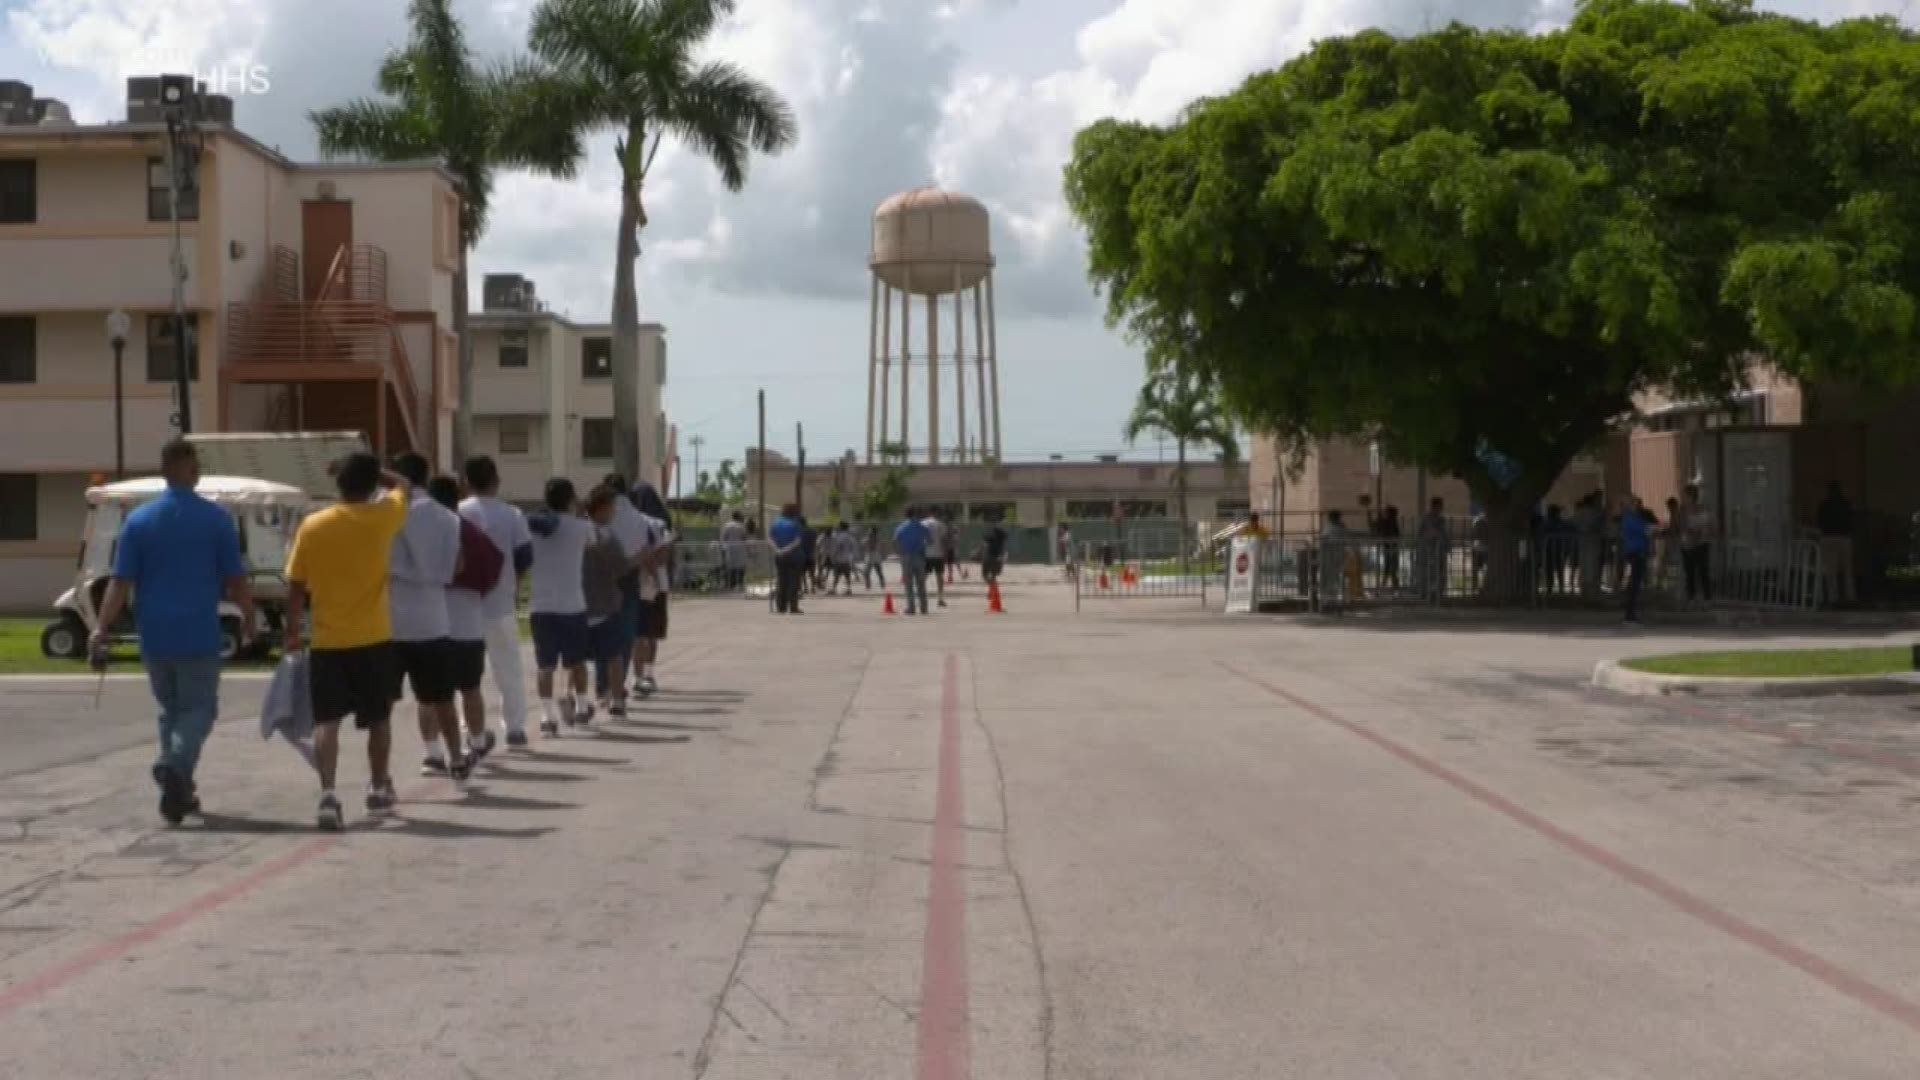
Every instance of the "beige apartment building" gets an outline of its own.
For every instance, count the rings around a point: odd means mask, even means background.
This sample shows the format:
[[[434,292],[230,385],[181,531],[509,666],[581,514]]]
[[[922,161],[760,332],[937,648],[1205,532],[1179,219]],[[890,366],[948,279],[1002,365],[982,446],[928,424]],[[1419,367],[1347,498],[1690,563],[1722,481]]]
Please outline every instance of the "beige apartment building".
[[[474,451],[495,457],[502,476],[502,497],[521,503],[537,503],[549,478],[565,476],[584,494],[614,467],[612,332],[610,324],[577,324],[551,311],[537,299],[535,283],[518,274],[488,274],[484,282],[482,310],[468,319],[474,342]],[[666,374],[665,328],[656,322],[641,325],[637,412],[640,419],[640,475],[668,493],[674,447],[661,404]]]
[[[460,206],[454,178],[436,164],[306,164],[293,162],[234,128],[231,100],[201,98],[197,187],[182,193],[182,224],[194,431],[358,430],[389,453],[413,447],[443,461],[449,452],[456,372],[451,321]],[[114,353],[107,332],[107,315],[124,311],[130,323],[121,365],[126,467],[130,476],[153,473],[159,446],[176,430],[166,135],[157,100],[157,79],[133,79],[124,121],[76,125],[60,102],[36,98],[25,84],[0,81],[0,608],[42,610],[73,574],[89,486],[115,471]]]

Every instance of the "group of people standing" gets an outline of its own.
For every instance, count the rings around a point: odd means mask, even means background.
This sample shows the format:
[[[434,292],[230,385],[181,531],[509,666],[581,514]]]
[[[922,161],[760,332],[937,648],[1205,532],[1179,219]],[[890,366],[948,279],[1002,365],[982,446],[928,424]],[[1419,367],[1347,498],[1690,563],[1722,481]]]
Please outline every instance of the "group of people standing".
[[[879,588],[886,589],[887,534],[879,527],[839,524],[819,531],[810,526],[796,504],[787,504],[767,532],[775,563],[774,611],[779,614],[802,614],[801,597],[809,592],[852,594],[857,571],[870,591],[877,577]],[[901,584],[908,614],[930,614],[933,605],[946,608],[946,588],[958,565],[959,534],[946,511],[911,506],[891,532],[891,548],[901,563]],[[978,552],[984,581],[997,581],[1006,561],[1008,532],[996,522],[988,524]]]
[[[489,667],[502,700],[502,732],[508,748],[527,748],[527,703],[518,612],[519,584],[527,577],[543,735],[592,722],[587,669],[598,670],[598,701],[614,716],[624,713],[630,664],[636,693],[651,694],[658,643],[666,637],[673,535],[670,515],[654,488],[610,475],[581,502],[567,479],[548,481],[543,508],[530,516],[500,498],[498,466],[486,456],[466,461],[463,479],[432,475],[425,457],[404,453],[387,467],[370,453],[346,455],[331,468],[338,500],[303,519],[289,552],[283,648],[293,664],[304,663],[320,797],[316,817],[322,829],[341,829],[345,813],[336,789],[340,728],[349,719],[368,735],[367,812],[387,813],[398,800],[391,765],[393,708],[411,688],[424,750],[422,772],[464,780],[500,743],[486,716],[481,684]],[[219,606],[223,597],[241,606],[246,633],[254,626],[253,604],[231,515],[194,493],[201,474],[193,445],[177,440],[162,451],[166,493],[128,517],[93,648],[103,657],[110,628],[131,599],[159,719],[161,751],[153,770],[163,818],[175,825],[200,808],[194,770],[218,711]],[[568,683],[556,694],[556,676],[564,667]]]

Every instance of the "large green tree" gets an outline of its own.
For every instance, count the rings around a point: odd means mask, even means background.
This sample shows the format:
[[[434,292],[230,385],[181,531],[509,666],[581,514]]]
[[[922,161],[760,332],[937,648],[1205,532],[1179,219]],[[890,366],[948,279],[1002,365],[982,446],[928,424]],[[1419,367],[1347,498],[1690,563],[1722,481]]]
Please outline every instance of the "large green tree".
[[[454,283],[454,331],[458,340],[458,396],[453,442],[455,460],[463,460],[472,450],[473,349],[468,329],[468,255],[485,231],[496,168],[524,168],[564,178],[573,176],[580,151],[575,133],[542,118],[536,71],[523,61],[476,61],[448,0],[411,0],[408,10],[410,34],[407,44],[388,53],[377,75],[380,94],[309,113],[323,154],[391,161],[440,159],[461,185],[460,248]]]
[[[582,135],[611,129],[622,178],[612,306],[615,462],[626,476],[640,475],[637,400],[639,317],[636,278],[640,231],[648,224],[643,188],[664,138],[671,135],[712,162],[730,192],[743,188],[751,153],[779,153],[795,141],[798,129],[790,106],[776,92],[730,62],[696,60],[700,49],[736,6],[734,0],[541,0],[532,17],[529,45],[550,67],[554,84],[545,96],[552,122]]]
[[[1587,0],[1568,28],[1539,36],[1456,27],[1404,39],[1376,31],[1328,41],[1227,96],[1198,102],[1168,127],[1106,120],[1079,133],[1065,178],[1069,204],[1090,235],[1090,270],[1111,311],[1158,359],[1185,358],[1218,383],[1236,415],[1290,445],[1329,436],[1378,438],[1391,458],[1464,479],[1487,509],[1496,537],[1510,537],[1569,460],[1630,413],[1636,392],[1656,386],[1702,395],[1736,389],[1750,356],[1763,355],[1797,376],[1877,383],[1916,375],[1915,300],[1920,264],[1920,40],[1889,20],[1820,25],[1755,12],[1742,0]]]
[[[1218,392],[1187,366],[1173,363],[1152,374],[1142,388],[1122,434],[1131,444],[1147,433],[1157,432],[1174,441],[1177,449],[1175,479],[1178,513],[1183,538],[1188,520],[1188,446],[1211,445],[1225,462],[1237,460],[1239,449],[1233,426],[1220,405]]]

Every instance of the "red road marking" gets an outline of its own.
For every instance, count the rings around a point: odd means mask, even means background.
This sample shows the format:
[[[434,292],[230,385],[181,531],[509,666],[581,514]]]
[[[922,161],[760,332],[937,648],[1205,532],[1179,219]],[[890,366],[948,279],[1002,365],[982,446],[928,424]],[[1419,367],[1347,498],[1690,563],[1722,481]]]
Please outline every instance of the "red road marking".
[[[927,925],[923,946],[923,974],[918,1038],[918,1080],[965,1080],[970,1076],[969,1011],[965,933],[965,886],[960,872],[965,856],[956,657],[946,656],[942,684],[937,796],[933,830]]]
[[[0,992],[0,1018],[37,1000],[101,966],[125,956],[137,948],[165,936],[309,862],[340,844],[339,838],[316,838],[236,881],[205,894],[139,928],[107,942]]]
[[[1776,935],[1730,913],[1610,851],[1556,825],[1490,789],[1369,728],[1346,719],[1321,706],[1223,663],[1223,669],[1312,715],[1366,741],[1593,864],[1638,887],[1720,931],[1795,968],[1840,993],[1915,1031],[1920,1032],[1920,1006]]]

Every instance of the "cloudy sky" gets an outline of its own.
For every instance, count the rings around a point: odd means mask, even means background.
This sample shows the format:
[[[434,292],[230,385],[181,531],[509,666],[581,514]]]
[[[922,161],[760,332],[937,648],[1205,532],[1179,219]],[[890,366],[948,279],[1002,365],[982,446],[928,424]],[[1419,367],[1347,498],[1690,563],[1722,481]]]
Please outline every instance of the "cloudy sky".
[[[1301,51],[1316,39],[1374,26],[1410,32],[1459,18],[1479,24],[1545,28],[1567,19],[1572,0],[740,0],[738,17],[713,42],[714,51],[743,63],[788,96],[800,117],[801,144],[782,158],[758,162],[743,195],[725,193],[702,162],[664,150],[652,186],[641,281],[642,312],[669,326],[669,408],[683,435],[705,436],[704,463],[738,455],[754,436],[754,390],[768,390],[770,441],[785,447],[796,421],[806,422],[811,457],[837,452],[864,442],[868,220],[875,204],[897,191],[932,182],[980,197],[994,214],[1006,446],[1009,458],[1122,450],[1119,429],[1142,371],[1138,352],[1106,328],[1085,277],[1081,242],[1060,199],[1060,171],[1074,131],[1106,115],[1163,120],[1194,97],[1218,92]],[[237,102],[241,128],[299,159],[315,154],[305,111],[368,91],[380,56],[405,37],[401,0],[0,0],[0,72],[67,101],[83,122],[118,118],[125,74],[257,63],[271,87]],[[476,304],[480,272],[524,271],[554,306],[581,320],[603,320],[609,307],[617,184],[607,139],[576,183],[510,175],[499,185],[492,227],[475,257]],[[501,55],[521,45],[532,0],[455,0],[477,52]],[[1766,6],[1823,19],[1884,12],[1904,15],[1914,0],[1769,0]]]

